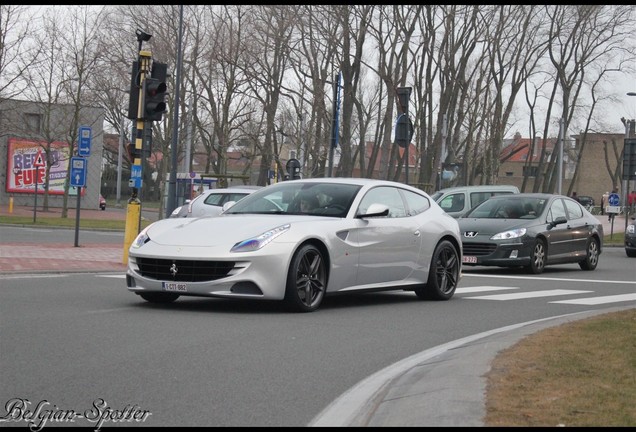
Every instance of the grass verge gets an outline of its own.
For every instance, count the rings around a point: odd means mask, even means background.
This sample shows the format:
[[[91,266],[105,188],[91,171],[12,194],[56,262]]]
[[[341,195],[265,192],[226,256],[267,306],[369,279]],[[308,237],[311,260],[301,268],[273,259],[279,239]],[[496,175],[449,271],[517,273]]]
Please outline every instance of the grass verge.
[[[512,347],[501,352],[495,359],[487,376],[487,393],[485,426],[533,426],[554,427],[558,426],[575,427],[609,426],[620,427],[636,426],[636,308],[625,311],[611,313],[543,330],[524,339]]]
[[[76,224],[76,220],[75,216],[66,218],[56,217],[36,217],[35,224],[32,217],[16,216],[0,216],[0,224],[13,224],[36,227],[52,227],[75,228]],[[94,219],[80,218],[79,227],[85,229],[97,229],[118,230],[125,231],[125,226],[126,222],[121,220],[110,220]],[[142,219],[141,224],[142,229],[149,225],[151,221]]]

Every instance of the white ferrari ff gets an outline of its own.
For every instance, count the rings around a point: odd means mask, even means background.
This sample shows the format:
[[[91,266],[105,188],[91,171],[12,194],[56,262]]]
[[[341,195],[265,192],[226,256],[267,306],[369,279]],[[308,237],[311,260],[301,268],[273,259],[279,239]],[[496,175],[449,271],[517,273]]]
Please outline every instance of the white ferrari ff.
[[[413,291],[420,299],[447,300],[453,296],[461,276],[462,244],[457,220],[448,215],[422,190],[400,183],[380,180],[345,178],[316,178],[280,182],[258,190],[235,203],[227,203],[221,216],[159,220],[145,228],[130,245],[126,278],[128,290],[150,302],[169,303],[182,296],[283,300],[292,310],[306,312],[317,310],[325,295],[354,292],[396,290]]]

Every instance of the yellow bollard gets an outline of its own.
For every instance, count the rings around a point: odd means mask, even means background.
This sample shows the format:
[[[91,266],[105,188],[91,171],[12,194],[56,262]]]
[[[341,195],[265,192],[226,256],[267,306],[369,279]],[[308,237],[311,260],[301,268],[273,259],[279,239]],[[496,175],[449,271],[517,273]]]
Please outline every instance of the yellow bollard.
[[[123,264],[128,264],[128,251],[132,243],[139,233],[141,208],[141,202],[136,198],[130,198],[127,207],[124,243]]]
[[[13,197],[9,197],[9,214],[12,214],[13,212],[13,204],[14,202]]]

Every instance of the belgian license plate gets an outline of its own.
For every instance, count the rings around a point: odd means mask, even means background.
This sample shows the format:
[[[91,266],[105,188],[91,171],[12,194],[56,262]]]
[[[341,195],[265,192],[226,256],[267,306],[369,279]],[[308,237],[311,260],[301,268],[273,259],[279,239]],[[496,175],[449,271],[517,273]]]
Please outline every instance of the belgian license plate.
[[[178,282],[163,282],[163,291],[168,291],[187,292],[187,284],[182,282],[176,283]]]
[[[462,262],[465,263],[472,264],[476,264],[477,262],[477,257],[475,256],[463,256],[462,258]]]

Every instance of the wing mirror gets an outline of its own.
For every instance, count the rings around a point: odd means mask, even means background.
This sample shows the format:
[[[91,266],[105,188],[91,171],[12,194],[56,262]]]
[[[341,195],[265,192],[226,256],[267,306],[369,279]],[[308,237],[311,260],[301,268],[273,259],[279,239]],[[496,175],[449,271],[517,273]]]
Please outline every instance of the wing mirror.
[[[356,218],[360,218],[379,217],[387,216],[389,214],[389,210],[388,206],[381,204],[377,203],[373,203],[367,208],[366,212],[356,215]]]
[[[567,221],[566,217],[562,216],[559,216],[551,222],[550,221],[550,226],[553,227],[554,227],[560,224],[567,223]]]
[[[231,207],[237,202],[235,201],[227,201],[227,202],[223,204],[222,208],[222,212],[224,212]]]

